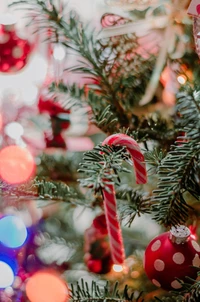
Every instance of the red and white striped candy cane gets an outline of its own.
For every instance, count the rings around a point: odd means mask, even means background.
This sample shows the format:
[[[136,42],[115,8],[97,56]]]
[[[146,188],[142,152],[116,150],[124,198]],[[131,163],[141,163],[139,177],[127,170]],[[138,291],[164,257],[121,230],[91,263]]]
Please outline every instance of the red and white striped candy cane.
[[[103,190],[104,202],[105,214],[107,223],[108,233],[109,236],[111,253],[114,264],[123,264],[125,257],[124,247],[121,230],[117,214],[117,209],[115,191],[114,185],[107,185],[108,190]],[[131,155],[134,165],[135,169],[136,181],[137,184],[145,184],[147,181],[147,176],[144,158],[143,154],[142,154],[139,146],[136,141],[127,135],[123,134],[115,134],[108,137],[103,141],[102,145],[116,145],[125,146]]]

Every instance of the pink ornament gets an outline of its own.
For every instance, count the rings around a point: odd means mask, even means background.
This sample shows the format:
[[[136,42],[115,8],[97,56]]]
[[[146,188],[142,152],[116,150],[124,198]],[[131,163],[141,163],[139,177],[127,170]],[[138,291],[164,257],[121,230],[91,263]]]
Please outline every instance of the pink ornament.
[[[199,16],[200,14],[200,4],[199,0],[192,0],[188,8],[188,11],[187,11],[189,15],[195,16]]]
[[[183,226],[176,227],[172,227],[171,232],[166,232],[158,236],[152,240],[146,249],[144,259],[144,268],[148,277],[152,282],[155,286],[160,287],[167,290],[172,290],[179,289],[183,286],[175,279],[177,278],[181,280],[186,281],[185,277],[187,276],[195,279],[197,276],[197,271],[192,266],[200,267],[200,247],[196,241],[190,235],[190,231],[187,227]]]
[[[110,245],[112,257],[114,264],[123,264],[125,256],[124,249],[123,241],[119,221],[117,215],[117,211],[115,191],[114,185],[111,184],[107,186],[108,191],[104,189],[103,191],[104,199],[104,203],[105,213],[107,224],[109,237],[110,241]],[[125,146],[131,155],[134,165],[135,169],[136,181],[137,184],[145,184],[147,181],[147,176],[144,158],[139,146],[136,141],[127,135],[123,134],[115,134],[106,138],[102,144],[103,145],[114,145]]]

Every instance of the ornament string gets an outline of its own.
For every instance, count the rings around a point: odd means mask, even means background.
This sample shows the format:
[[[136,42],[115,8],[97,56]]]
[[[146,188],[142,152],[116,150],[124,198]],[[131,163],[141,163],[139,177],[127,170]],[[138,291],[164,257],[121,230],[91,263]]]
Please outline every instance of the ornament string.
[[[104,205],[105,213],[107,225],[110,244],[111,253],[114,264],[123,264],[125,257],[124,246],[122,236],[121,229],[117,214],[117,206],[116,199],[115,188],[113,184],[108,184],[104,190],[103,189]],[[135,170],[136,182],[138,184],[145,184],[147,181],[147,177],[146,168],[143,155],[141,151],[139,146],[135,140],[124,134],[115,134],[106,138],[102,144],[103,145],[116,145],[125,146],[131,155]]]

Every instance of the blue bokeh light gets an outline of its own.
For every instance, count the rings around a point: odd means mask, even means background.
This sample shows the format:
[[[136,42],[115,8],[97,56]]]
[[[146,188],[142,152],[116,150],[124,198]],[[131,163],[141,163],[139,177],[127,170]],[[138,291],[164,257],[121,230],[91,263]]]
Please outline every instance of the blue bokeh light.
[[[16,216],[6,216],[1,219],[0,220],[0,242],[4,245],[10,248],[18,248],[22,246],[25,242],[27,238],[27,230],[25,225],[21,218],[20,218]]]
[[[10,258],[5,255],[0,255],[0,289],[7,288],[7,287],[12,285],[14,281],[15,277],[15,275],[17,272],[17,264],[16,260]]]

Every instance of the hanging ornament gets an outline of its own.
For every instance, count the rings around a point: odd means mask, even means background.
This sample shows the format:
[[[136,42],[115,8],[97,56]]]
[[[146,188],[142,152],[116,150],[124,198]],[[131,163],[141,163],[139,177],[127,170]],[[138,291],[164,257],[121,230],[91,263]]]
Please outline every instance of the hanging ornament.
[[[69,292],[66,283],[62,280],[58,274],[53,271],[39,271],[29,278],[26,284],[26,292],[28,299],[32,302],[41,302],[45,301],[52,302],[65,302],[69,300]]]
[[[15,29],[15,23],[16,23],[14,19],[8,17],[8,19],[5,15],[4,18],[0,17],[0,72],[8,73],[12,72],[16,72],[20,70],[27,64],[29,56],[32,51],[33,47],[32,46],[29,42],[28,40],[21,39],[18,35]]]
[[[94,219],[92,224],[91,227],[86,230],[84,235],[85,243],[84,248],[85,254],[84,259],[89,271],[94,273],[103,274],[109,273],[111,269],[113,264],[108,240],[108,233],[106,221],[105,216],[104,214],[101,214]]]
[[[114,264],[123,264],[125,256],[123,241],[121,232],[121,228],[117,216],[117,211],[115,191],[114,185],[110,184],[107,186],[107,190],[103,189],[104,203],[105,213],[108,231],[109,236],[110,246],[112,257]],[[125,146],[131,155],[132,159],[135,168],[136,184],[145,184],[147,181],[147,177],[146,168],[143,155],[141,151],[139,146],[136,141],[127,135],[123,134],[115,134],[108,137],[103,141],[102,145],[106,145]]]
[[[188,9],[188,14],[192,16],[193,16],[193,30],[194,38],[196,49],[196,51],[200,59],[200,4],[199,0],[192,0]]]
[[[148,277],[152,282],[155,285],[164,289],[169,290],[179,289],[183,286],[175,279],[177,278],[184,281],[189,281],[184,278],[187,276],[194,279],[197,277],[197,270],[191,266],[200,266],[200,247],[196,241],[190,236],[190,231],[187,227],[183,226],[171,227],[170,232],[166,232],[158,236],[152,240],[146,249],[144,259],[144,268]]]
[[[39,99],[38,106],[40,113],[45,113],[49,114],[52,128],[52,130],[50,134],[45,133],[45,137],[46,145],[47,148],[53,147],[66,149],[66,143],[64,138],[62,134],[63,131],[68,129],[70,126],[70,111],[69,109],[65,109],[55,100],[50,95],[48,98],[48,93],[45,97],[42,93]]]

